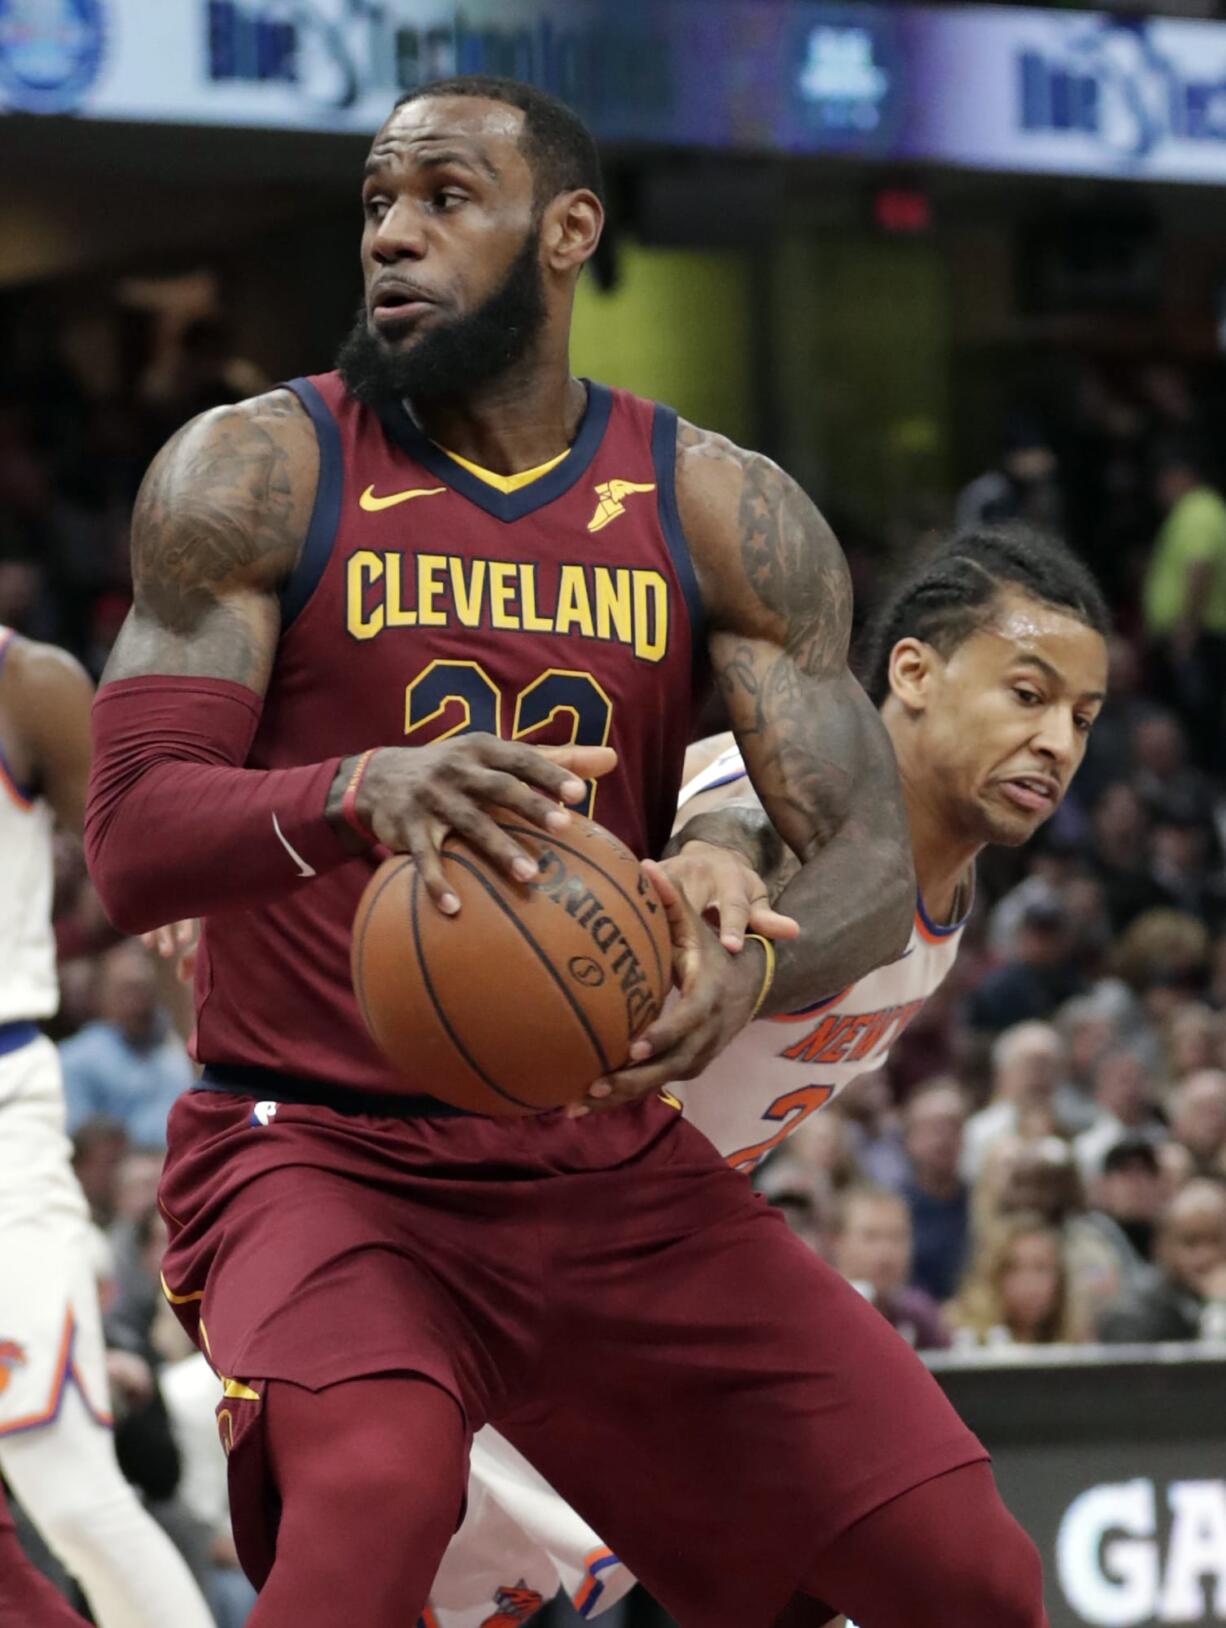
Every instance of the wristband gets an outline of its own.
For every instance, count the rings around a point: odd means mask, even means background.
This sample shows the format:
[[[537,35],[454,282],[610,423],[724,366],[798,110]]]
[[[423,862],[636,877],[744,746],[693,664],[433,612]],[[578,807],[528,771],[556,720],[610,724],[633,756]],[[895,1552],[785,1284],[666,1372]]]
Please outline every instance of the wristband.
[[[746,941],[755,940],[762,945],[765,957],[765,965],[763,981],[751,1013],[750,1021],[756,1018],[769,993],[774,981],[776,969],[776,952],[772,941],[761,934],[747,932],[744,936]]]
[[[357,794],[375,749],[369,749],[361,754],[357,759],[341,801],[341,814],[349,826],[368,844],[374,844],[377,840],[374,834],[365,827],[356,811]]]

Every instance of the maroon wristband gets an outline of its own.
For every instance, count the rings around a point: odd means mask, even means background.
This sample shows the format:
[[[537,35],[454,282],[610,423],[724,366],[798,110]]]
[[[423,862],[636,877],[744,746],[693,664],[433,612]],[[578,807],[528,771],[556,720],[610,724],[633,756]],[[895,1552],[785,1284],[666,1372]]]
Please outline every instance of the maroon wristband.
[[[366,842],[373,845],[377,840],[375,836],[361,821],[356,810],[357,794],[375,749],[369,749],[358,757],[342,798],[341,807],[341,814],[350,827]]]

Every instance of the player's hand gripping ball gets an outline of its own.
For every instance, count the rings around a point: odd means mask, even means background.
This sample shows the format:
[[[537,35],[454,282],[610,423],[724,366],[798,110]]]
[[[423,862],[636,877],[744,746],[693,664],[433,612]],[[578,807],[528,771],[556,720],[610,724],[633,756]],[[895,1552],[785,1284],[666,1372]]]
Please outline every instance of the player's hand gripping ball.
[[[432,904],[412,859],[400,854],[385,861],[369,882],[355,916],[351,955],[354,986],[368,1031],[413,1089],[480,1114],[513,1116],[552,1109],[580,1100],[595,1080],[627,1063],[632,1042],[658,1015],[672,980],[670,935],[664,907],[630,851],[601,825],[575,814],[563,836],[544,832],[515,815],[499,814],[496,822],[537,860],[537,875],[528,883],[513,882],[456,834],[446,838],[441,855],[447,881],[462,903],[458,914],[445,915]]]

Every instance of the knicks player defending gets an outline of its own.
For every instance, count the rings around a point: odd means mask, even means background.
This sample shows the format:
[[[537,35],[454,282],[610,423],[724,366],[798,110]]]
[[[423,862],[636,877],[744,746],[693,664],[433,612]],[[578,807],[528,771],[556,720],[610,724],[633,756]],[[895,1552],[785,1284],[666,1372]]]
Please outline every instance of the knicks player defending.
[[[69,831],[80,832],[88,776],[91,685],[83,670],[65,653],[0,630],[0,1471],[53,1552],[84,1589],[99,1628],[209,1628],[212,1620],[181,1556],[145,1510],[118,1468],[109,1427],[107,1374],[87,1205],[71,1169],[58,1054],[37,1026],[58,1007],[52,915],[52,819]],[[0,1626],[50,1628],[80,1620],[21,1558],[8,1516],[0,1513]]]
[[[203,916],[196,984],[201,1085],[174,1107],[162,1197],[171,1232],[165,1277],[182,1319],[228,1382],[221,1411],[238,1551],[260,1592],[251,1628],[397,1628],[420,1612],[462,1508],[470,1433],[492,1421],[626,1560],[677,1619],[694,1628],[768,1628],[838,1530],[889,1500],[906,1502],[923,1534],[933,1477],[966,1472],[952,1537],[895,1553],[894,1584],[913,1628],[975,1617],[1032,1628],[1043,1614],[1035,1555],[982,1484],[982,1450],[873,1309],[790,1236],[657,1087],[699,1071],[756,1011],[784,1010],[902,953],[913,912],[914,882],[893,755],[879,717],[846,669],[850,598],[842,554],[811,504],[775,466],[644,401],[570,376],[567,348],[575,282],[601,233],[599,162],[583,125],[552,99],[510,82],[458,80],[412,93],[374,139],[363,190],[365,302],[339,371],[195,421],[154,462],[133,523],[135,602],[94,709],[96,754],[86,834],[94,879],[112,919],[132,931]],[[702,665],[715,668],[753,784],[802,866],[779,903],[804,929],[772,962],[756,939],[734,957],[676,900],[670,904],[682,994],[635,1045],[635,1100],[610,1111],[501,1121],[443,1111],[426,1076],[396,1073],[367,1038],[348,976],[350,922],[380,847],[411,853],[438,909],[456,910],[438,859],[440,833],[459,829],[510,876],[531,879],[534,864],[483,811],[494,803],[556,831],[579,802],[641,855],[659,854],[669,833]],[[831,1421],[872,1411],[879,1431],[850,1451]],[[592,1103],[617,1102],[626,1081],[595,1086]],[[853,1372],[836,1362],[849,1337],[861,1358]]]
[[[1079,765],[1105,686],[1107,611],[1094,580],[1063,544],[1034,530],[1019,527],[962,534],[946,544],[898,586],[866,631],[864,671],[869,694],[878,703],[900,766],[918,888],[913,933],[904,955],[837,992],[747,1026],[698,1078],[673,1087],[692,1122],[735,1168],[748,1172],[812,1114],[886,1059],[891,1045],[950,972],[971,902],[975,858],[986,844],[1020,845],[1056,811]],[[431,1591],[432,1628],[479,1628],[496,1621],[499,1600],[541,1603],[563,1587],[585,1617],[596,1617],[625,1594],[634,1580],[616,1557],[495,1431],[487,1429],[473,1443],[467,1513]],[[737,880],[709,891],[704,884],[727,867],[730,847],[778,889],[796,867],[763,819],[737,748],[726,738],[693,747],[686,765],[703,764],[684,786],[669,876],[695,898],[710,891],[736,903]],[[847,1531],[816,1566],[824,1596],[797,1596],[785,1618],[787,1628],[815,1628],[843,1609],[863,1624],[876,1621],[850,1576],[862,1557],[863,1528],[875,1528],[873,1542],[894,1542],[875,1519]],[[872,1416],[838,1423],[863,1437],[876,1429]],[[840,1361],[852,1366],[860,1359],[851,1330]]]

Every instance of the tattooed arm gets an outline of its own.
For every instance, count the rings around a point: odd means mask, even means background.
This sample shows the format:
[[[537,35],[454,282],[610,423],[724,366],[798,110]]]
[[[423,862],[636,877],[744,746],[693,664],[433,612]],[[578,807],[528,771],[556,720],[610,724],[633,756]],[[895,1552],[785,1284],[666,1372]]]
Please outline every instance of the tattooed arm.
[[[86,817],[86,851],[95,886],[112,922],[129,933],[233,907],[251,907],[295,891],[369,846],[342,818],[341,805],[356,759],[351,755],[269,771],[246,767],[281,635],[279,597],[308,530],[318,476],[316,432],[296,396],[277,392],[196,419],[168,444],[147,475],[135,510],[132,539],[134,606],[113,651],[93,711],[94,758]],[[413,854],[429,893],[444,910],[455,910],[437,853],[447,830],[460,830],[504,871],[518,876],[536,871],[528,854],[486,815],[483,804],[513,808],[538,825],[554,828],[567,818],[557,804],[585,796],[584,779],[606,772],[616,760],[608,749],[560,748],[547,752],[476,733],[420,748],[382,747],[369,758],[355,810],[362,827],[390,849]]]
[[[798,938],[775,937],[776,973],[761,1013],[792,1010],[841,989],[903,951],[910,932],[915,879],[893,748],[880,719],[847,667],[852,598],[845,562],[830,529],[795,483],[766,458],[740,450],[723,438],[681,424],[678,435],[677,498],[710,626],[710,654],[754,791],[800,867],[773,904],[801,925]],[[695,1077],[753,1016],[763,981],[763,949],[755,943],[729,956],[676,891],[666,867],[660,882],[674,931],[674,969],[680,995],[631,1047],[632,1064],[594,1085],[589,1106],[606,1107],[668,1082]],[[697,815],[699,831],[745,855],[760,876],[783,864],[752,808]]]
[[[711,659],[750,778],[773,824],[802,865],[776,903],[802,924],[799,938],[779,946],[776,977],[763,1011],[786,1011],[833,992],[901,953],[909,935],[915,896],[910,848],[894,756],[885,728],[847,666],[852,594],[845,560],[828,526],[797,484],[766,458],[742,451],[720,437],[682,424],[678,444],[678,501],[709,619]]]
[[[318,455],[313,427],[294,395],[281,391],[207,413],[181,429],[154,460],[139,493],[132,524],[133,609],[120,632],[103,677],[103,684],[145,675],[201,676],[236,682],[262,695],[267,684],[279,631],[278,592],[295,564],[308,525],[317,481]]]

